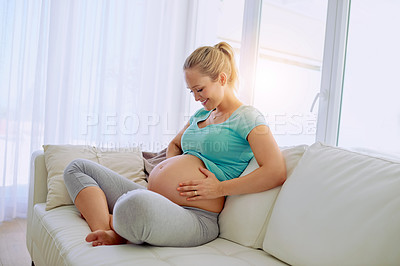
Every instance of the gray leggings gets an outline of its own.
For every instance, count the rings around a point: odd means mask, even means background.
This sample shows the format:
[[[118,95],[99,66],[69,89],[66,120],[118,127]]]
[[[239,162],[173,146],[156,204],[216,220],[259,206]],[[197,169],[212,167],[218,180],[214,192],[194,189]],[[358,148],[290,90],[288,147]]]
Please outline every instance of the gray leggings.
[[[114,229],[119,235],[135,244],[139,244],[146,243],[157,246],[165,246],[186,247],[197,246],[206,243],[215,239],[219,235],[218,220],[218,213],[211,212],[196,208],[186,207],[179,206],[160,194],[150,191],[105,167],[91,161],[82,159],[78,159],[71,162],[64,171],[64,180],[71,199],[75,202],[75,198],[83,188],[91,186],[96,186],[101,188],[105,194],[110,212],[113,214],[113,223]]]

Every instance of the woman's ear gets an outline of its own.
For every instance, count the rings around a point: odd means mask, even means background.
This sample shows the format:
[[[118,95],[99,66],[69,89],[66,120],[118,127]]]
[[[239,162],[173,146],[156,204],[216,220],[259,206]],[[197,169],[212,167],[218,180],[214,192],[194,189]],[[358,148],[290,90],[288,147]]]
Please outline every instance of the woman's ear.
[[[223,72],[222,71],[219,75],[219,81],[222,86],[226,85],[227,81],[227,75]]]

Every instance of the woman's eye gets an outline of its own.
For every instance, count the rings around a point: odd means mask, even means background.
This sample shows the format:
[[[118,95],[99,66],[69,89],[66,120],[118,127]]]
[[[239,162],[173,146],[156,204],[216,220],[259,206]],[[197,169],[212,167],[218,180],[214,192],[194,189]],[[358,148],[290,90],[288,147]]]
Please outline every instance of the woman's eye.
[[[197,92],[198,93],[202,92],[204,88],[202,88],[195,91]],[[195,92],[191,90],[189,92],[192,94]]]

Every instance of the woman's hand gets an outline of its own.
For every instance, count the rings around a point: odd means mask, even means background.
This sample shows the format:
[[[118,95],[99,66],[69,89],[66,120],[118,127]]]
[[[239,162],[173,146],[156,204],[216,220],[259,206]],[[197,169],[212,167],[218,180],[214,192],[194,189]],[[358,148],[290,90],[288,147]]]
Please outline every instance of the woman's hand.
[[[177,189],[180,193],[181,196],[187,197],[188,202],[189,201],[201,200],[206,199],[213,199],[218,198],[224,196],[221,182],[218,180],[214,174],[205,168],[201,167],[199,169],[206,177],[205,179],[185,182],[184,183],[180,183]]]

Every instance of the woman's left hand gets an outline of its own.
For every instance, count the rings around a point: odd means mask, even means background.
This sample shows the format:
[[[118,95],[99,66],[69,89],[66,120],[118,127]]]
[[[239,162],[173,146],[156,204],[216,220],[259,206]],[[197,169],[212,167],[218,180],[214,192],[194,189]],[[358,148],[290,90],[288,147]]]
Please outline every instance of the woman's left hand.
[[[181,196],[187,197],[187,200],[190,201],[208,199],[213,199],[218,198],[224,196],[223,194],[221,182],[217,179],[215,175],[206,168],[200,167],[199,169],[206,177],[205,179],[185,182],[179,184],[179,186],[177,189],[180,193]]]

